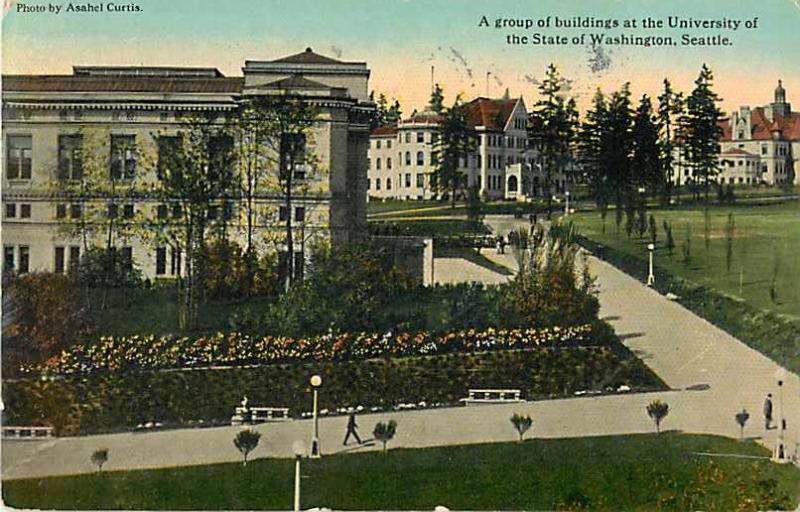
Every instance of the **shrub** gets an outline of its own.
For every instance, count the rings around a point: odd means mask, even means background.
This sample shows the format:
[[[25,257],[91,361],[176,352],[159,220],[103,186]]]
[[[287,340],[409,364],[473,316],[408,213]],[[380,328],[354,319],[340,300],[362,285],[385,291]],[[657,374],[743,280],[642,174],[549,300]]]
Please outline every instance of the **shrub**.
[[[243,455],[243,465],[246,466],[249,453],[255,449],[259,443],[261,437],[260,433],[251,429],[246,429],[239,432],[234,439],[233,442],[236,447]]]
[[[386,452],[388,442],[393,439],[396,433],[397,424],[395,420],[391,420],[386,423],[378,422],[375,426],[373,432],[374,438],[383,444],[383,451]]]
[[[108,458],[108,454],[109,450],[106,448],[102,448],[104,449],[99,449],[93,452],[90,458],[92,463],[98,467],[98,472],[102,472],[102,466],[107,462]]]
[[[277,270],[277,258],[275,253],[267,253],[259,259],[254,251],[247,252],[234,242],[223,240],[216,240],[207,245],[205,252],[205,261],[203,280],[204,290],[208,298],[217,299],[233,299],[254,296],[276,296],[281,288]]]
[[[668,415],[669,411],[669,407],[667,403],[661,402],[660,399],[652,402],[648,405],[646,409],[648,414],[655,424],[657,429],[657,432],[660,433],[660,425],[664,418]]]
[[[37,364],[87,338],[93,333],[93,327],[86,309],[76,295],[69,278],[61,274],[43,273],[30,273],[11,278],[7,293],[4,289],[4,306],[12,310],[14,314],[4,317],[8,322],[3,324],[3,353],[4,373],[11,376],[21,364]]]
[[[530,415],[522,415],[518,413],[514,413],[511,417],[510,420],[512,424],[518,433],[520,442],[522,441],[525,433],[532,427],[533,421]]]

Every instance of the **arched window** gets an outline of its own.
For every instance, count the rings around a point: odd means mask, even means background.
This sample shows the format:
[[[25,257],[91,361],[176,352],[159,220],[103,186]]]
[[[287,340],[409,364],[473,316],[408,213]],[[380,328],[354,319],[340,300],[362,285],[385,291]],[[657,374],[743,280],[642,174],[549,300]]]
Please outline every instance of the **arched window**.
[[[386,168],[388,169],[392,169],[392,161],[391,157],[387,157],[386,162]]]
[[[381,160],[382,159],[378,158],[376,160],[376,170],[381,170]]]
[[[408,150],[405,154],[405,164],[406,166],[410,166],[411,164],[411,154]]]
[[[392,187],[391,178],[387,178],[386,184],[386,188],[387,190],[391,190]]]
[[[511,192],[517,192],[518,186],[518,182],[517,177],[512,175],[508,179],[508,191]]]
[[[418,151],[417,154],[416,160],[417,166],[423,166],[424,164],[424,154],[422,151]]]

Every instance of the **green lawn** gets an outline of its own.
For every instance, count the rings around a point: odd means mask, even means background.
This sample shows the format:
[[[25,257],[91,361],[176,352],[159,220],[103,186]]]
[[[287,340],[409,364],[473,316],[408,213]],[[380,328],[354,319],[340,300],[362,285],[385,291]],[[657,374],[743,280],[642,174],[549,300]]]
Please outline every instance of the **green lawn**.
[[[765,457],[768,451],[752,442],[743,442],[717,437],[668,433],[660,434],[545,440],[425,449],[398,449],[387,452],[329,456],[316,461],[302,460],[302,508],[322,506],[338,509],[404,509],[431,510],[438,504],[454,509],[619,510],[713,510],[720,511],[794,508],[800,499],[800,469],[790,465],[779,466],[762,459],[697,455],[705,452]],[[234,463],[171,469],[122,472],[54,478],[3,481],[3,498],[9,506],[30,508],[113,509],[290,509],[292,502],[293,461],[264,459],[250,462],[246,467]],[[750,506],[736,507],[752,498]]]
[[[658,227],[656,263],[670,272],[728,295],[740,298],[758,308],[770,310],[796,320],[800,318],[800,289],[797,285],[800,272],[800,201],[794,200],[776,204],[756,206],[710,206],[708,234],[706,238],[705,218],[702,207],[651,210]],[[645,258],[647,240],[636,237],[628,238],[624,229],[624,220],[617,235],[614,210],[608,212],[604,234],[600,216],[597,212],[580,214],[574,217],[583,235],[602,244]],[[726,252],[726,227],[729,212],[733,214],[734,224],[731,265],[728,271]],[[676,247],[671,257],[665,247],[664,221],[671,223]],[[683,248],[686,244],[687,233],[690,233],[690,261],[684,261]],[[774,277],[776,285],[774,302],[769,291]]]

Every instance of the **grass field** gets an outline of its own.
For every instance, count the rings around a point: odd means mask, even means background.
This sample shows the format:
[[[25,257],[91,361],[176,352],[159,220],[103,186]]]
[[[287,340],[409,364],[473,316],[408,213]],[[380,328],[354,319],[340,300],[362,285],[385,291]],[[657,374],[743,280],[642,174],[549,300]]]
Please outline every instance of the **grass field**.
[[[776,204],[756,206],[711,206],[707,231],[703,208],[661,210],[655,209],[650,211],[655,217],[658,228],[656,263],[670,272],[729,295],[741,298],[755,307],[770,310],[795,320],[800,318],[800,201],[794,200]],[[583,235],[600,243],[646,259],[648,238],[627,237],[624,228],[624,220],[617,234],[614,211],[609,211],[604,234],[599,213],[578,214],[574,217]],[[726,228],[729,213],[733,215],[734,224],[730,270],[727,263],[727,241]],[[675,248],[671,257],[665,246],[664,220],[672,225]],[[684,250],[689,237],[690,259],[684,259]],[[773,280],[775,284],[774,301],[770,291]]]
[[[733,454],[765,458],[768,451],[752,442],[741,442],[719,437],[667,433],[659,434],[572,439],[528,440],[522,443],[491,444],[423,449],[402,449],[353,455],[340,455],[302,461],[302,508],[321,506],[339,509],[398,509],[432,510],[439,504],[453,509],[606,510],[735,510],[794,509],[800,499],[800,469],[791,465],[778,466],[765,460],[729,456]],[[260,459],[243,466],[235,463],[159,470],[119,472],[68,477],[3,481],[3,497],[7,505],[29,508],[110,509],[290,509],[292,502],[293,466],[292,460]],[[709,452],[729,455],[712,457],[700,455]],[[739,509],[750,498],[753,502]]]

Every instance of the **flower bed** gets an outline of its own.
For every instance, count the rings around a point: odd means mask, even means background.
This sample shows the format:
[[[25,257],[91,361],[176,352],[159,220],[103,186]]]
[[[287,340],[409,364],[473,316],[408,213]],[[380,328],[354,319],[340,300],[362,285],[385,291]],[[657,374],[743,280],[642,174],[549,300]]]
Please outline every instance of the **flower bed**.
[[[40,365],[26,366],[20,369],[27,374],[66,375],[84,375],[102,371],[141,371],[218,366],[233,366],[326,361],[361,360],[380,357],[417,356],[541,347],[586,346],[597,344],[593,326],[588,325],[534,329],[497,329],[453,331],[443,335],[433,335],[429,333],[352,333],[330,334],[300,339],[275,336],[254,337],[238,333],[223,333],[195,338],[172,336],[156,336],[102,337],[97,343],[90,345],[77,345]]]

